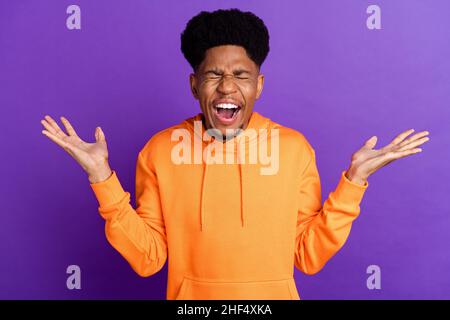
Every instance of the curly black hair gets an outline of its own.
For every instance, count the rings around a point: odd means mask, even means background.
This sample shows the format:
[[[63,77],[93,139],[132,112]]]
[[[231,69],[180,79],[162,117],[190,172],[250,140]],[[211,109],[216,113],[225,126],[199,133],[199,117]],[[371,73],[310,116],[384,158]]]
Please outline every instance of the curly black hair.
[[[221,9],[211,12],[203,11],[190,19],[181,35],[181,50],[184,56],[195,71],[204,59],[205,53],[209,48],[222,45],[237,45],[242,47],[246,50],[247,54],[255,63],[260,68],[268,54],[269,50],[269,35],[268,30],[264,23],[261,19],[251,12],[243,12],[238,9]]]

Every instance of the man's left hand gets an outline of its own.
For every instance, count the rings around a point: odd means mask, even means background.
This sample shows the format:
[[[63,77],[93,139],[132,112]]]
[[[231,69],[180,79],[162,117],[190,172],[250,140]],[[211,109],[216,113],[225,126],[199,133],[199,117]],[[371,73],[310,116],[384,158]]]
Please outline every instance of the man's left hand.
[[[430,133],[428,131],[424,131],[417,133],[406,139],[407,136],[414,132],[414,129],[410,129],[400,134],[392,140],[392,142],[380,149],[374,149],[378,138],[375,135],[365,142],[364,146],[353,154],[351,159],[351,163],[345,174],[346,177],[353,182],[363,185],[367,182],[367,178],[376,171],[386,165],[393,161],[422,151],[422,149],[417,147],[429,140],[429,137],[425,137]]]

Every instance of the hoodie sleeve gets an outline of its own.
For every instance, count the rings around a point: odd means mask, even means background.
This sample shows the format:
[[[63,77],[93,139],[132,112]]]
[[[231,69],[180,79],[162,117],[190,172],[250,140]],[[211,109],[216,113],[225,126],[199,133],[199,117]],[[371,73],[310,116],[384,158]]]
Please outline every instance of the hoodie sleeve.
[[[313,148],[308,145],[309,159],[307,165],[300,177],[299,203],[296,233],[296,240],[295,265],[298,269],[306,274],[314,274],[321,270],[330,258],[336,254],[339,249],[343,246],[350,232],[353,220],[356,219],[360,212],[360,204],[364,193],[368,186],[368,182],[363,185],[358,184],[351,181],[345,177],[345,171],[342,171],[339,182],[335,190],[329,194],[329,196],[322,206],[321,195],[321,185],[319,175],[316,164],[315,152]]]
[[[105,220],[105,232],[108,241],[129,263],[135,272],[144,277],[150,276],[160,270],[166,262],[167,256],[167,246],[165,228],[160,202],[158,184],[155,173],[149,166],[140,152],[137,159],[136,176],[136,211],[130,204],[130,193],[123,190],[115,171],[105,181],[90,184],[99,203],[99,213]]]

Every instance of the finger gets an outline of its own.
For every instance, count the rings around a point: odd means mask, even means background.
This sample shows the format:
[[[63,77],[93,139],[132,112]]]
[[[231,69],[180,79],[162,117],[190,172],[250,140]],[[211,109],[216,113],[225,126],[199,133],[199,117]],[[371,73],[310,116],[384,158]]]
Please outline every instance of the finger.
[[[42,130],[42,133],[45,135],[57,144],[66,150],[68,150],[70,147],[70,145],[66,142],[57,136],[46,130]]]
[[[63,137],[67,136],[61,129],[59,126],[50,116],[46,115],[45,118],[52,127],[54,129],[55,133],[59,138],[63,138]]]
[[[70,136],[73,136],[78,137],[78,136],[72,125],[70,123],[65,117],[61,116],[61,120],[66,130]]]
[[[371,165],[373,167],[377,170],[382,167],[390,163],[395,160],[418,153],[422,152],[422,148],[413,148],[415,149],[411,149],[397,152],[393,151],[388,152],[386,153],[382,156],[373,159]]]
[[[422,152],[422,149],[420,148],[412,148],[414,149],[410,149],[401,151],[393,151],[386,153],[384,157],[381,158],[387,159],[391,160],[390,161],[398,159],[406,156],[420,152]]]
[[[96,127],[95,132],[95,136],[96,142],[99,142],[100,140],[100,128],[98,127]]]
[[[363,148],[372,149],[374,148],[377,142],[377,136],[372,136],[371,138],[366,141],[363,147]]]
[[[408,156],[414,154],[422,152],[422,148],[413,148],[415,149],[410,149],[402,151],[395,151],[394,154],[393,158],[394,160]]]
[[[103,142],[106,141],[105,135],[100,126],[99,129],[99,140]]]
[[[102,127],[96,127],[95,136],[97,142],[104,142],[105,140],[105,136],[101,128]]]
[[[45,120],[41,120],[41,124],[45,127],[46,130],[55,135],[56,135],[56,130]]]
[[[396,145],[403,141],[407,136],[413,132],[414,132],[414,129],[410,129],[406,131],[405,131],[400,134],[394,139],[391,141],[391,145]]]
[[[430,133],[427,131],[423,131],[418,133],[417,133],[405,140],[401,143],[400,144],[399,146],[402,147],[420,138],[427,136]]]
[[[411,142],[409,144],[405,145],[397,150],[396,151],[396,152],[410,149],[414,148],[420,145],[421,145],[429,140],[428,136]]]

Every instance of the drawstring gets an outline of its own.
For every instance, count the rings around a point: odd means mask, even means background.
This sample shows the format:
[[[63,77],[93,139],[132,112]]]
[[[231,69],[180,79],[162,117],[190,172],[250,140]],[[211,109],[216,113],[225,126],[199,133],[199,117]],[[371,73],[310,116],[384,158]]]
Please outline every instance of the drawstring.
[[[244,192],[243,179],[243,175],[242,166],[240,163],[239,165],[240,178],[241,192],[241,223],[243,228],[244,226],[244,220],[245,222],[244,213]]]
[[[240,188],[241,193],[240,191],[241,200],[240,198],[241,214],[241,224],[243,228],[244,226],[244,197],[243,174],[241,160],[239,151],[237,151],[238,164],[239,168]],[[239,150],[237,147],[236,150]]]
[[[208,160],[209,154],[210,153],[206,152],[206,157],[204,165],[203,175],[202,180],[201,199],[201,203],[200,212],[201,210],[200,219],[200,226],[201,231],[203,231],[204,217],[204,206],[205,198],[204,200],[205,188],[206,180],[208,165]]]
[[[244,191],[246,187],[245,183],[246,179],[245,175],[246,173],[245,166],[242,165],[241,161],[240,148],[237,148],[237,144],[235,144],[235,149],[234,153],[237,154],[238,160],[239,172],[240,186],[240,190],[241,200],[240,198],[241,224],[243,228],[246,224],[245,219],[245,205],[246,201],[245,196],[246,196]],[[205,215],[205,195],[207,176],[209,157],[209,152],[206,152],[206,157],[204,165],[202,177],[200,212],[200,228],[202,232],[206,226]],[[254,128],[267,129],[270,124],[270,119],[263,117],[256,112],[253,112],[248,124],[247,128]],[[192,121],[199,121],[204,123],[204,115],[200,113],[196,117],[188,119],[186,122],[188,127],[193,130],[197,137],[202,141],[203,137],[202,133],[201,133],[205,126],[202,126],[200,133],[196,132],[196,127],[192,125]],[[245,159],[245,150],[244,152],[244,161]],[[203,152],[202,154],[202,160],[203,158]]]

